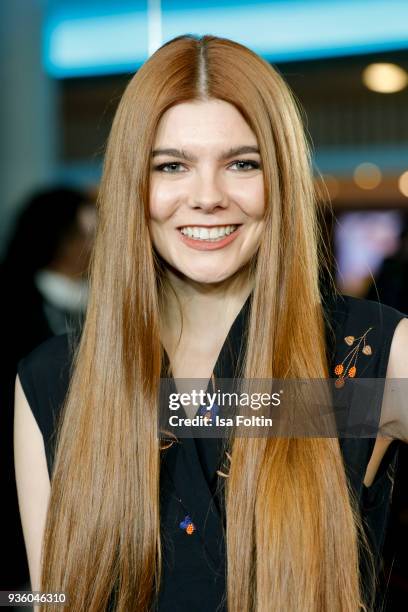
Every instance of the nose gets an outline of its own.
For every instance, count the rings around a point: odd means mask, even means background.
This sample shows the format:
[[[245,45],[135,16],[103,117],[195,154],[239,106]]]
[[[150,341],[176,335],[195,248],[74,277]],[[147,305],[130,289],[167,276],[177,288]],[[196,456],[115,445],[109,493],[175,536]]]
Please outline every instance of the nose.
[[[216,175],[213,171],[198,173],[195,180],[191,201],[194,208],[200,208],[208,213],[213,209],[219,207],[225,208],[227,205],[226,195],[219,182]]]

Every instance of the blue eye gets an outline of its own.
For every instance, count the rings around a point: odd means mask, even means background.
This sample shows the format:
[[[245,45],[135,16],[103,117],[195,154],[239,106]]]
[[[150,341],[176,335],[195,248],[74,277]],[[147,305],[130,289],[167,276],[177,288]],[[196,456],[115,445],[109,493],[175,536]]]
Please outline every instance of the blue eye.
[[[261,165],[257,162],[252,160],[236,160],[238,161],[234,161],[231,165],[233,166],[239,164],[241,165],[241,166],[237,169],[246,171],[248,170],[259,169]],[[246,166],[245,169],[242,165],[243,165]]]

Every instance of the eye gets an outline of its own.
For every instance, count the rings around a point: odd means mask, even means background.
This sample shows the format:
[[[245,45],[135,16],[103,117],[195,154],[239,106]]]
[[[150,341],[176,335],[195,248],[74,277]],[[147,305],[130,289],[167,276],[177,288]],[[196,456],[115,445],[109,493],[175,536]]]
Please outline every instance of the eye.
[[[233,166],[239,165],[237,170],[249,171],[247,170],[259,169],[261,164],[253,160],[237,160],[233,162],[232,163],[230,167]]]
[[[164,163],[156,166],[155,165],[154,170],[161,172],[170,173],[177,173],[181,170],[179,170],[182,166],[182,164],[178,162],[167,162],[169,163]]]

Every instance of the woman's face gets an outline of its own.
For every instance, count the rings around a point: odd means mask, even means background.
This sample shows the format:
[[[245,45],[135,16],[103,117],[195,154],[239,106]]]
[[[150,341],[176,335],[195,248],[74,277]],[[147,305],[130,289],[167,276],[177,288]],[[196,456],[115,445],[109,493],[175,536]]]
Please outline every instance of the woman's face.
[[[202,283],[220,282],[228,278],[245,265],[257,251],[264,225],[264,185],[260,154],[256,137],[237,109],[232,105],[220,99],[201,102],[186,102],[171,107],[163,116],[158,126],[151,159],[150,194],[150,215],[149,226],[154,247],[165,261],[189,279]]]

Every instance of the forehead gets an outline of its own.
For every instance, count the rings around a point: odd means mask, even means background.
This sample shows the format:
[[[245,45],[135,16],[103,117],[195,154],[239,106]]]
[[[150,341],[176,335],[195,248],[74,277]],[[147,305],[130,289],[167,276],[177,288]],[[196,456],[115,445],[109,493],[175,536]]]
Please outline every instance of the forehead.
[[[257,138],[241,114],[234,105],[224,101],[215,100],[183,102],[168,109],[162,116],[157,129],[155,139],[155,146],[162,145],[168,145],[201,146],[208,144],[216,145],[217,143],[242,144],[257,144]]]

